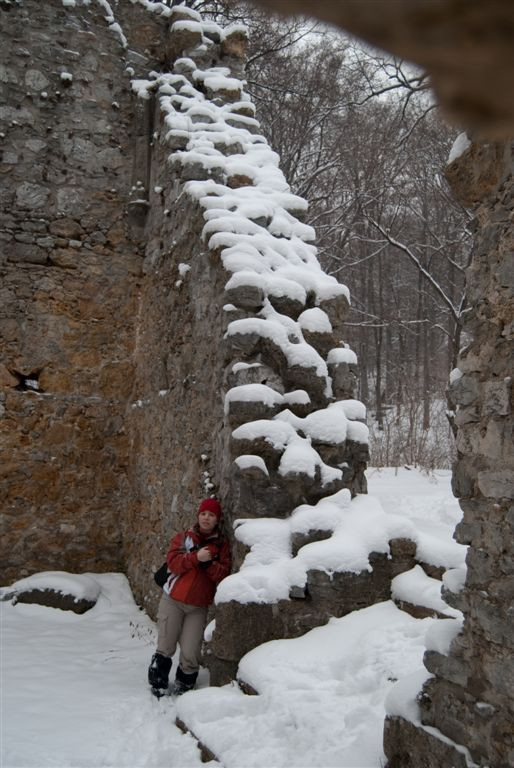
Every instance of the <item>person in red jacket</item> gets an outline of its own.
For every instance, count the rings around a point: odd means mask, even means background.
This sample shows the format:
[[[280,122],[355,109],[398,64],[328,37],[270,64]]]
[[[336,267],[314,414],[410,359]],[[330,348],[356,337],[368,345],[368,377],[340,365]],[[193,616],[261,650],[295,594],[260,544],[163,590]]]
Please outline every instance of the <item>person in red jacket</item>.
[[[148,680],[153,692],[159,696],[167,691],[173,655],[179,642],[180,648],[179,663],[171,693],[177,695],[193,688],[197,679],[203,636],[207,618],[208,607],[213,601],[217,585],[230,573],[231,561],[228,541],[222,536],[219,525],[221,518],[221,505],[216,499],[208,498],[201,502],[198,509],[198,521],[192,528],[175,536],[172,540],[167,556],[168,576],[158,608],[158,643],[148,671]]]

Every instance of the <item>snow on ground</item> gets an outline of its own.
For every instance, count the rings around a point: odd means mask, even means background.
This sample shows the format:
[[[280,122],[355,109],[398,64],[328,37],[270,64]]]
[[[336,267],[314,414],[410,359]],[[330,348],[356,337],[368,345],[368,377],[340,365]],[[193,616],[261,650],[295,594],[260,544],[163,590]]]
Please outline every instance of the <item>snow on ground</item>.
[[[5,768],[13,766],[75,768],[162,766],[177,768],[202,765],[193,737],[183,735],[174,725],[174,709],[171,701],[159,702],[149,694],[146,684],[146,672],[156,636],[153,623],[135,604],[125,577],[120,574],[86,574],[98,583],[101,593],[95,607],[83,615],[36,605],[0,603],[2,615],[2,724],[3,740],[0,764]]]
[[[464,563],[466,548],[453,540],[453,532],[462,515],[458,502],[451,493],[451,470],[441,470],[425,473],[413,468],[389,468],[369,468],[366,472],[369,494],[378,497],[382,507],[386,513],[402,518],[411,523],[417,532],[417,555],[424,562],[458,568]]]
[[[199,689],[178,699],[155,700],[148,691],[145,674],[155,643],[155,624],[135,605],[125,577],[119,574],[87,574],[87,583],[96,582],[99,589],[98,603],[83,616],[42,606],[2,602],[2,752],[0,763],[4,768],[108,768],[183,768],[202,765],[194,738],[181,733],[174,724],[177,714],[190,725],[196,735],[217,753],[226,768],[276,767],[286,768],[379,768],[383,764],[382,733],[386,697],[397,709],[406,706],[404,696],[393,686],[398,679],[409,691],[417,687],[410,682],[427,675],[421,664],[427,629],[432,647],[446,647],[460,625],[458,620],[414,619],[387,601],[331,622],[297,639],[275,641],[256,648],[242,659],[239,674],[261,692],[259,696],[246,696],[234,685],[208,689],[208,672],[201,670]],[[417,470],[367,470],[370,493],[379,498],[384,511],[403,516],[429,535],[433,546],[451,547],[451,533],[461,514],[449,488],[450,472],[438,472],[427,478]]]

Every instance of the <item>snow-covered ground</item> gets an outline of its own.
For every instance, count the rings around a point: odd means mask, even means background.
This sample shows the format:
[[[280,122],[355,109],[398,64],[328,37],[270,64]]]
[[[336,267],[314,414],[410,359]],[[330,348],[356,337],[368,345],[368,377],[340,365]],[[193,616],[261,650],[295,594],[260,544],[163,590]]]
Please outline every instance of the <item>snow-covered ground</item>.
[[[304,768],[379,768],[383,765],[382,732],[386,698],[396,706],[394,685],[412,674],[419,680],[426,631],[456,620],[414,619],[388,601],[328,623],[295,640],[276,641],[257,648],[242,660],[239,673],[262,693],[258,696],[246,696],[234,685],[209,689],[207,671],[200,672],[199,689],[177,700],[152,698],[146,685],[146,670],[155,642],[155,625],[135,604],[124,576],[117,574],[88,574],[101,590],[95,608],[82,615],[34,605],[1,603],[2,725],[2,767],[130,767],[179,768],[202,765],[196,741],[173,725],[177,714],[217,754],[226,768],[275,767]],[[426,477],[416,470],[386,469],[367,471],[370,493],[379,499],[385,512],[403,516],[414,524],[434,551],[440,541],[441,552],[455,552],[451,537],[461,513],[450,492],[450,472],[441,471]]]

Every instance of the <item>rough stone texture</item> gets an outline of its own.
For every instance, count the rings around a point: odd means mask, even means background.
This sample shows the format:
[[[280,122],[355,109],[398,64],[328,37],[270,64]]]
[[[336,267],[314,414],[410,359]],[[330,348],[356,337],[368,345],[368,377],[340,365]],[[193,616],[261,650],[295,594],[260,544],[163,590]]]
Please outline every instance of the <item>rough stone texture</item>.
[[[132,42],[128,51],[106,23],[104,10],[97,4],[64,9],[61,0],[25,2],[0,8],[3,29],[8,31],[8,44],[1,49],[2,146],[0,335],[0,462],[2,481],[2,578],[4,582],[56,566],[66,570],[127,570],[137,599],[151,609],[158,596],[150,571],[160,563],[172,533],[190,521],[195,501],[204,494],[216,461],[215,439],[222,415],[218,384],[223,368],[214,339],[222,336],[219,271],[200,244],[201,213],[192,201],[175,202],[180,192],[164,162],[169,149],[153,140],[163,121],[153,100],[141,101],[131,91],[130,75],[145,75],[162,60],[168,25],[166,19],[128,2],[116,8],[117,19]],[[178,263],[192,261],[192,270],[177,288]],[[152,191],[162,183],[163,193]]]
[[[133,374],[134,327],[142,258],[124,210],[130,185],[133,152],[132,105],[120,42],[107,27],[102,9],[95,4],[70,14],[59,0],[0,6],[0,23],[7,37],[0,49],[0,127],[2,147],[0,209],[1,254],[0,259],[0,467],[2,491],[2,579],[7,580],[56,566],[72,571],[120,569],[122,564],[119,516],[125,507],[128,490],[125,473],[129,444],[123,419]]]
[[[23,2],[0,6],[11,45],[2,48],[3,140],[2,254],[0,395],[1,465],[6,480],[4,580],[53,567],[70,570],[126,570],[137,600],[153,614],[158,596],[151,574],[160,564],[172,534],[192,521],[198,499],[214,490],[222,498],[228,527],[236,516],[287,515],[302,501],[312,502],[344,486],[363,492],[367,445],[347,441],[338,446],[315,445],[324,461],[334,466],[346,462],[342,480],[323,486],[320,477],[279,476],[278,455],[269,457],[270,477],[255,476],[255,470],[238,473],[232,460],[244,451],[259,454],[259,447],[231,444],[232,429],[249,420],[272,417],[277,411],[262,404],[234,402],[225,414],[222,399],[227,389],[252,380],[247,373],[232,372],[235,360],[259,361],[258,378],[280,393],[300,388],[309,392],[306,402],[291,406],[301,417],[329,403],[324,382],[314,368],[288,364],[280,347],[249,335],[222,340],[228,324],[236,317],[250,317],[263,306],[264,294],[249,287],[228,290],[219,250],[209,250],[200,239],[204,220],[201,205],[183,191],[185,181],[213,178],[232,188],[254,184],[250,178],[225,178],[222,166],[209,169],[169,151],[186,148],[182,136],[170,138],[156,87],[137,99],[130,78],[172,66],[171,59],[186,53],[175,69],[193,82],[192,69],[223,64],[240,77],[246,44],[240,30],[221,38],[212,24],[206,31],[215,45],[205,46],[199,26],[192,32],[179,24],[191,14],[186,7],[151,12],[139,3],[116,3],[113,12],[129,43],[106,22],[104,9],[97,3],[63,7],[61,0]],[[348,301],[343,296],[321,301],[334,333],[310,334],[308,341],[323,357],[338,343]],[[257,131],[252,105],[246,101],[227,116],[227,122]],[[215,103],[230,105],[242,96],[238,88],[206,89],[204,94]],[[311,305],[271,296],[281,310],[295,318]],[[221,147],[226,155],[243,151],[239,144]],[[227,300],[236,305],[235,314],[221,311]],[[350,375],[343,394],[353,396]],[[242,560],[235,544],[236,563]]]
[[[514,303],[512,295],[514,266],[512,149],[511,145],[474,144],[448,167],[448,177],[457,196],[466,204],[475,203],[476,240],[473,260],[467,274],[470,306],[465,323],[468,343],[461,351],[458,365],[463,375],[453,380],[449,393],[456,406],[457,442],[458,456],[453,475],[453,487],[463,510],[463,519],[456,531],[457,541],[469,545],[466,583],[463,591],[455,595],[443,589],[443,595],[449,604],[463,611],[466,618],[462,632],[454,639],[447,656],[432,651],[425,654],[425,667],[436,676],[427,682],[420,698],[421,722],[466,748],[477,765],[506,768],[514,763],[514,723],[513,598],[514,467],[513,444],[512,393]],[[393,720],[386,720],[385,741],[389,765],[418,766],[419,753],[426,741],[426,731]],[[408,744],[411,762],[405,756]]]
[[[19,603],[36,604],[63,610],[71,611],[78,614],[82,614],[93,608],[96,602],[82,598],[77,598],[73,595],[65,594],[49,589],[33,589],[24,591],[17,592],[13,602]]]
[[[223,291],[223,275],[195,232],[201,232],[203,221],[198,205],[184,197],[176,203],[180,189],[156,174],[167,170],[163,148],[156,151],[150,188],[164,186],[162,200],[152,200],[146,227],[148,233],[138,329],[133,400],[126,421],[131,440],[128,470],[132,501],[127,506],[121,522],[124,535],[127,572],[138,598],[152,613],[158,592],[151,579],[149,564],[159,566],[173,533],[194,521],[198,499],[211,492],[208,482],[219,492],[223,465],[220,442],[223,419],[222,387],[223,355],[221,344],[212,342],[223,337],[223,314],[220,310],[220,297]],[[189,264],[191,270],[181,279],[178,268],[179,263]],[[164,210],[175,210],[176,216],[164,215]],[[154,128],[161,128],[157,114]]]
[[[167,34],[168,21],[138,4],[115,4],[131,48],[126,51],[97,3],[65,10],[60,0],[0,3],[1,27],[9,36],[0,53],[1,120],[0,263],[0,424],[1,436],[3,579],[57,566],[69,570],[128,569],[137,599],[151,609],[158,593],[149,591],[151,565],[159,565],[170,534],[189,518],[194,498],[213,486],[223,494],[231,518],[254,501],[257,516],[270,506],[286,515],[297,501],[292,493],[300,477],[282,485],[255,474],[247,480],[228,473],[230,423],[223,421],[220,393],[227,385],[233,349],[218,344],[226,322],[215,314],[224,287],[218,283],[219,254],[204,252],[198,238],[188,238],[182,227],[187,217],[199,232],[200,210],[180,196],[181,182],[208,174],[193,163],[160,180],[164,148],[154,144],[161,118],[152,99],[142,103],[131,94],[126,68],[144,77],[187,43]],[[390,766],[460,766],[463,757],[446,739],[465,745],[478,765],[505,768],[514,764],[512,632],[513,563],[512,350],[513,309],[511,144],[475,142],[447,171],[460,201],[475,208],[476,247],[468,277],[470,306],[465,328],[470,340],[458,363],[464,375],[453,383],[459,452],[453,484],[465,514],[456,538],[470,545],[466,588],[456,596],[446,592],[448,602],[466,613],[464,628],[446,656],[428,653],[424,663],[435,674],[420,698],[422,726],[391,717],[386,723],[385,744]],[[281,7],[311,8],[370,40],[428,68],[444,108],[468,129],[497,139],[513,133],[512,71],[513,4],[508,0],[487,3],[452,0],[340,3],[287,0]],[[313,371],[286,369],[279,350],[247,337],[231,340],[246,359],[260,355],[277,387],[306,388],[316,408],[326,403]],[[284,602],[281,633],[297,633],[309,618],[306,594]],[[229,66],[240,67],[245,43],[237,34],[222,43],[218,52]],[[350,365],[333,371],[337,397],[351,397],[356,374]],[[344,480],[354,492],[362,490],[362,457],[346,446],[354,469]],[[178,265],[192,259],[203,273],[178,285]],[[319,573],[309,575],[308,591],[324,601],[328,586]],[[337,335],[344,320],[344,307],[325,307]],[[277,306],[295,319],[305,307],[274,298]],[[231,123],[253,127],[248,109],[235,109]],[[241,299],[241,318],[260,298],[248,292]],[[251,178],[236,174],[226,181],[231,188],[251,185]],[[221,657],[215,662],[233,675],[235,661]],[[303,484],[302,497],[315,499],[320,490]],[[268,628],[276,621],[274,606],[266,606]],[[180,404],[176,413],[166,407],[167,398]],[[214,95],[231,103],[237,92]]]
[[[395,539],[390,542],[391,556],[372,552],[369,559],[372,570],[358,573],[344,572],[329,574],[316,570],[309,570],[305,588],[292,590],[289,600],[282,600],[274,604],[262,604],[250,603],[242,605],[234,601],[218,604],[216,608],[216,627],[211,642],[205,649],[205,662],[211,671],[211,684],[222,685],[235,677],[239,660],[250,650],[265,642],[286,637],[298,637],[317,626],[324,624],[332,617],[342,617],[354,611],[391,598],[391,580],[400,573],[410,570],[416,564],[415,553],[415,543],[407,539]],[[331,534],[323,531],[316,531],[305,537],[294,537],[293,546],[298,547]]]
[[[439,768],[445,767],[452,768],[469,768],[465,756],[452,745],[441,740],[436,733],[420,727],[401,717],[392,717],[388,716],[385,721],[384,742],[384,749],[389,758],[387,768]]]
[[[499,139],[511,138],[514,133],[514,101],[511,97],[514,90],[514,7],[510,0],[495,0],[485,3],[480,0],[380,0],[337,0],[256,0],[262,5],[280,13],[305,13],[339,26],[379,48],[416,63],[429,73],[438,101],[447,117],[461,126],[484,137]]]

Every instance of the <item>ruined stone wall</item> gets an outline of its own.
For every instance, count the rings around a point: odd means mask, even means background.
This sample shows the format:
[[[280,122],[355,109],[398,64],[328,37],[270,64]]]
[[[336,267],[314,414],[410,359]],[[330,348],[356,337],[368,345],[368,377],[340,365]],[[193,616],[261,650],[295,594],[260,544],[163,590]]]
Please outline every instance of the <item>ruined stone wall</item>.
[[[512,222],[514,193],[511,144],[475,143],[448,167],[447,175],[457,197],[467,206],[474,207],[476,238],[472,264],[467,275],[470,308],[465,319],[466,344],[460,352],[458,373],[452,377],[450,393],[456,405],[458,459],[454,468],[453,487],[463,511],[463,519],[455,531],[458,542],[469,545],[466,582],[460,591],[442,590],[447,603],[464,612],[465,619],[462,631],[454,637],[445,654],[432,648],[425,653],[424,664],[431,674],[420,694],[420,723],[416,726],[400,717],[391,717],[386,721],[385,746],[390,768],[407,766],[474,765],[504,768],[514,765],[514,667],[513,654],[514,618],[512,605],[514,553],[514,476],[512,398],[513,346],[514,232]]]
[[[477,765],[501,768],[514,765],[513,697],[514,683],[513,648],[513,518],[514,458],[512,432],[513,310],[513,191],[512,187],[513,85],[513,4],[508,0],[485,4],[477,0],[465,3],[455,0],[362,2],[321,0],[257,0],[260,4],[282,12],[310,13],[364,38],[368,42],[414,61],[427,72],[444,114],[478,140],[448,168],[448,177],[461,204],[475,210],[475,248],[467,279],[470,306],[465,316],[465,331],[470,337],[461,354],[458,374],[453,377],[451,391],[456,407],[458,458],[454,473],[454,492],[459,498],[464,517],[455,534],[458,541],[469,546],[466,583],[459,593],[445,592],[447,601],[464,612],[464,627],[444,653],[428,650],[424,663],[433,676],[418,697],[419,711],[414,721],[400,712],[386,719],[384,739],[389,768],[433,768]]]
[[[222,417],[220,341],[223,336],[219,268],[201,242],[202,215],[197,202],[184,196],[183,185],[168,167],[163,116],[157,100],[137,98],[131,80],[146,76],[178,53],[168,50],[169,13],[138,2],[112,2],[110,17],[103,3],[23,2],[0,5],[5,43],[2,47],[2,203],[0,408],[3,536],[2,578],[6,581],[40,570],[128,570],[138,601],[157,601],[150,567],[160,565],[172,533],[192,521],[198,499],[216,490],[216,440]]]
[[[151,173],[145,228],[146,241],[141,309],[137,333],[135,390],[128,416],[132,447],[129,473],[134,490],[132,507],[123,523],[127,531],[127,569],[137,596],[151,612],[158,595],[149,578],[147,562],[157,565],[173,532],[192,520],[199,495],[214,492],[221,498],[228,532],[237,518],[289,517],[299,503],[313,503],[345,487],[355,493],[365,489],[364,468],[367,455],[367,429],[362,423],[365,407],[353,400],[356,357],[342,342],[342,325],[348,306],[347,289],[323,273],[315,257],[312,229],[300,221],[307,203],[291,194],[274,154],[261,134],[241,78],[246,42],[239,26],[225,30],[203,21],[195,11],[178,7],[170,12],[171,25],[167,45],[176,58],[172,66],[133,84],[142,100],[154,105]],[[257,622],[271,632],[289,636],[326,617],[312,608],[305,624],[305,602],[289,625],[273,628],[261,612]],[[308,451],[313,470],[293,467],[284,472],[284,459],[293,443]],[[225,648],[222,667],[234,624],[218,621],[217,637]],[[346,398],[349,404],[348,416],[343,408],[329,413],[326,408]],[[234,542],[234,568],[239,568],[245,553]],[[274,446],[269,430],[284,433],[285,439]],[[330,429],[315,429],[316,417],[331,423]],[[230,611],[241,619],[243,607],[237,602]],[[230,675],[236,672],[230,659]]]
[[[118,569],[122,564],[119,514],[124,508],[128,489],[125,472],[129,448],[124,420],[125,404],[132,388],[134,337],[141,258],[138,243],[134,241],[125,211],[133,164],[133,116],[121,40],[106,24],[104,10],[95,4],[70,11],[58,0],[0,5],[1,162],[0,345],[0,465],[2,493],[2,576],[4,580],[43,569],[95,570]]]
[[[156,105],[154,132],[163,137],[160,142],[156,139],[149,190],[151,203],[147,214],[145,253],[135,351],[136,366],[133,393],[126,420],[130,443],[128,473],[131,492],[121,521],[125,545],[126,568],[137,600],[153,612],[160,593],[151,577],[151,568],[161,565],[173,534],[194,522],[199,499],[220,491],[220,469],[222,464],[217,447],[223,419],[222,387],[223,359],[221,344],[224,328],[220,298],[223,294],[223,277],[218,264],[200,239],[204,219],[197,203],[184,195],[182,184],[171,174],[166,159],[170,149],[166,147],[164,116]]]
[[[95,3],[23,0],[1,5],[10,46],[4,46],[5,128],[3,232],[6,297],[2,365],[4,466],[8,495],[5,509],[8,579],[43,569],[126,569],[137,600],[152,613],[159,595],[150,573],[162,561],[172,534],[192,522],[199,498],[214,492],[222,498],[228,530],[237,517],[289,516],[299,503],[313,504],[340,489],[365,490],[366,432],[363,406],[353,400],[356,358],[342,343],[342,325],[348,306],[347,289],[323,273],[314,254],[313,230],[301,222],[307,203],[291,194],[274,154],[261,135],[241,78],[246,45],[243,31],[204,24],[196,12],[137,0]],[[297,469],[290,456],[299,446],[309,454],[308,468]],[[265,425],[261,437],[234,434],[245,425]],[[285,433],[283,444],[270,448],[269,429]],[[326,410],[344,399],[350,409]],[[242,552],[235,548],[235,566],[241,565]]]
[[[200,238],[210,195],[185,195],[187,180],[222,182],[229,190],[255,186],[237,157],[231,172],[181,162],[184,136],[176,125],[169,145],[167,117],[158,100],[170,85],[156,74],[140,100],[132,90],[131,79],[170,70],[169,61],[198,48],[193,66],[182,60],[176,115],[182,116],[181,98],[200,84],[193,72],[222,64],[237,73],[242,43],[236,34],[229,46],[219,31],[179,26],[169,35],[170,16],[142,2],[112,2],[112,19],[103,3],[21,0],[1,1],[0,18],[4,41],[0,53],[2,179],[0,225],[0,466],[2,489],[2,576],[6,581],[41,569],[96,570],[127,568],[137,599],[151,610],[156,598],[148,569],[158,564],[171,534],[189,519],[198,497],[211,490],[221,494],[229,519],[266,515],[269,509],[286,520],[297,503],[314,504],[323,494],[321,464],[343,471],[335,486],[363,490],[364,443],[340,438],[331,443],[310,434],[320,458],[315,474],[280,472],[287,441],[279,449],[256,432],[231,434],[252,421],[271,421],[286,404],[292,412],[288,440],[305,439],[305,417],[332,404],[315,373],[290,365],[286,354],[298,330],[324,360],[339,338],[344,306],[335,312],[324,306],[332,328],[325,334],[298,322],[304,311],[322,308],[315,291],[306,290],[298,304],[251,275],[229,284],[222,248]],[[457,540],[470,545],[467,582],[461,592],[447,593],[448,602],[464,611],[466,623],[446,654],[429,650],[424,661],[432,674],[420,698],[420,720],[414,723],[395,715],[387,720],[385,738],[390,766],[478,765],[505,768],[513,764],[512,569],[512,192],[511,145],[474,145],[449,172],[462,203],[476,208],[476,250],[468,277],[472,307],[465,322],[471,343],[463,350],[451,391],[457,407],[459,457],[453,482],[465,515]],[[244,648],[241,618],[264,630],[260,640],[306,631],[323,611],[336,615],[333,602],[349,592],[357,607],[367,589],[369,600],[383,599],[390,575],[412,566],[412,553],[404,552],[378,583],[336,583],[332,593],[316,570],[309,573],[307,586],[319,605],[305,603],[305,592],[278,603],[237,605],[223,602],[213,643],[222,674],[233,671]],[[256,132],[251,107],[229,88],[211,89],[204,81],[198,91],[231,115],[232,124]],[[282,343],[238,325],[270,307],[289,322],[292,337]],[[332,360],[330,374],[337,398],[351,400],[354,361],[347,355]],[[253,211],[249,223],[285,240],[284,219]],[[266,386],[280,396],[247,401],[247,385]],[[294,551],[331,531],[308,530],[290,544]],[[404,32],[414,56],[420,17],[414,14]],[[219,151],[224,158],[242,153],[237,140]],[[190,112],[189,131],[209,117]],[[467,84],[476,82],[457,56]],[[503,130],[507,117],[503,111],[493,130]],[[237,546],[236,563],[245,557],[244,546]],[[166,164],[171,148],[178,163]],[[488,77],[482,95],[492,92]],[[388,570],[377,560],[375,572]],[[289,199],[290,212],[302,217]]]

